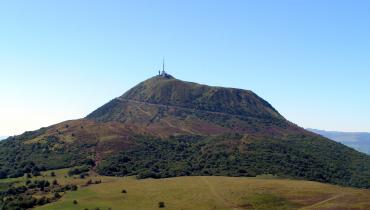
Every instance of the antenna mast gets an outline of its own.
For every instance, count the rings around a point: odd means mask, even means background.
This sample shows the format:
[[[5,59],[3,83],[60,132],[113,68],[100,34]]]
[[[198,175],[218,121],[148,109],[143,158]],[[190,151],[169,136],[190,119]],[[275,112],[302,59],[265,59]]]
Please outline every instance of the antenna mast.
[[[164,73],[165,71],[165,65],[164,56],[163,58],[163,62],[162,69]]]

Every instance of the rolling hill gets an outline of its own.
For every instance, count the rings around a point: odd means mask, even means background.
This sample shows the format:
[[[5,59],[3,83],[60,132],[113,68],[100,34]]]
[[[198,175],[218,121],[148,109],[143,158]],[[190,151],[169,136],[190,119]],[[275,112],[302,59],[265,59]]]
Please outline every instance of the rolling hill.
[[[178,80],[169,75],[153,77],[137,85],[119,97],[117,97],[82,119],[68,121],[10,138],[0,143],[0,177],[20,177],[26,173],[37,174],[41,171],[83,165],[87,165],[100,174],[110,176],[136,176],[140,178],[163,178],[181,176],[231,176],[252,177],[263,174],[271,174],[283,177],[318,181],[349,186],[370,188],[370,157],[341,144],[305,130],[287,120],[267,102],[251,91],[232,88],[215,87]]]
[[[306,129],[308,130],[315,133],[319,134],[325,137],[341,143],[345,145],[367,154],[370,154],[370,133],[362,132],[349,132],[331,131],[327,131],[315,129]]]

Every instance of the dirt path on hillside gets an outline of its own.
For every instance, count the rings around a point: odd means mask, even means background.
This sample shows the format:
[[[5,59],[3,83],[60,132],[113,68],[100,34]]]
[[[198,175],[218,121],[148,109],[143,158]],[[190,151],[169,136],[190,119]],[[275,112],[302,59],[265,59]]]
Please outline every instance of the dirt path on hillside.
[[[217,192],[212,184],[208,181],[206,177],[201,177],[203,181],[208,187],[211,193],[215,198],[219,200],[227,207],[229,207],[234,210],[245,210],[245,208],[243,208],[232,202],[225,199],[219,194]]]
[[[172,123],[165,119],[161,119],[161,121],[165,123],[170,127],[178,129],[179,127],[172,124]],[[181,130],[189,133],[190,134],[196,135],[197,134],[189,130],[182,127],[181,126]]]
[[[321,205],[336,199],[345,195],[345,193],[341,193],[343,194],[339,194],[327,199],[314,204],[306,207],[301,208],[298,210],[311,210],[315,209]]]
[[[142,104],[155,106],[159,107],[170,108],[177,108],[192,111],[200,111],[208,113],[219,114],[228,116],[232,116],[236,117],[241,116],[236,114],[231,114],[223,112],[213,111],[204,110],[200,109],[190,108],[184,106],[172,105],[168,105],[152,103],[135,100],[129,99],[120,99],[122,98],[118,99],[121,101],[125,101]],[[248,117],[246,118],[257,119],[253,117],[252,117]]]

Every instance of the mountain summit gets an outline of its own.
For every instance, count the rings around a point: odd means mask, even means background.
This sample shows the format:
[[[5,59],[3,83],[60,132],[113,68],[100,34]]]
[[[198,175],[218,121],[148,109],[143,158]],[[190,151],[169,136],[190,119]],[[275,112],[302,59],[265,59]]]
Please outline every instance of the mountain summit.
[[[155,104],[160,104],[169,106],[190,108],[197,110],[237,115],[257,117],[263,118],[268,117],[281,118],[280,114],[269,104],[255,94],[253,92],[239,89],[216,87],[212,87],[178,80],[172,77],[170,78],[163,78],[157,76],[141,83],[123,95],[118,99],[125,100],[131,100]]]
[[[87,116],[87,119],[95,120],[101,122],[118,121],[124,123],[134,124],[142,127],[143,125],[147,128],[158,127],[157,131],[162,130],[170,131],[166,134],[172,135],[174,129],[186,133],[206,134],[211,135],[216,131],[223,132],[232,132],[235,130],[246,129],[252,126],[243,126],[242,122],[265,124],[260,121],[271,121],[271,123],[278,123],[285,122],[284,118],[267,102],[250,91],[238,89],[218,87],[214,87],[178,80],[171,76],[169,77],[156,76],[139,84],[121,96],[111,101]],[[199,131],[203,128],[208,128],[212,130],[201,132]]]
[[[271,174],[279,176],[311,180],[361,187],[370,187],[370,157],[345,146],[303,129],[287,120],[267,102],[251,91],[233,88],[215,87],[179,80],[167,74],[161,74],[140,83],[122,95],[112,100],[82,119],[63,122],[46,128],[16,136],[0,142],[0,171],[3,177],[16,177],[33,170],[42,170],[90,164],[99,174],[111,176],[128,176],[135,175],[141,178],[151,177],[156,178],[192,175],[254,176],[262,174]]]

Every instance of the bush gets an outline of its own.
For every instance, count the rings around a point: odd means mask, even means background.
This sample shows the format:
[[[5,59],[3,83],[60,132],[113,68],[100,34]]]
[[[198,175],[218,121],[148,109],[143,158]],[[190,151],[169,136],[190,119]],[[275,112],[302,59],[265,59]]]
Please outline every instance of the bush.
[[[71,191],[77,191],[78,187],[75,185],[71,185]]]
[[[164,208],[165,207],[165,203],[163,202],[159,202],[158,205],[159,208]]]
[[[41,174],[39,170],[38,169],[34,169],[32,172],[32,175],[35,176],[40,176]]]
[[[84,173],[89,171],[89,167],[85,166],[80,166],[82,167],[77,167],[69,170],[68,173],[69,176],[84,174],[86,177],[86,173]]]
[[[57,192],[54,193],[54,198],[57,199],[61,198],[61,195]]]
[[[124,189],[123,188],[122,193],[126,194],[124,193],[126,193],[128,192]]]
[[[51,177],[55,177],[56,176],[55,172],[51,172],[50,175]]]
[[[4,171],[0,170],[0,179],[2,179],[7,177],[7,173]]]
[[[77,202],[79,201],[75,200],[74,199],[73,204],[77,205],[79,203]]]
[[[43,205],[49,202],[47,198],[45,196],[41,197],[41,198],[37,200],[36,204],[39,205]]]

